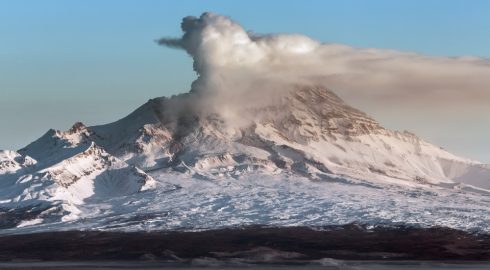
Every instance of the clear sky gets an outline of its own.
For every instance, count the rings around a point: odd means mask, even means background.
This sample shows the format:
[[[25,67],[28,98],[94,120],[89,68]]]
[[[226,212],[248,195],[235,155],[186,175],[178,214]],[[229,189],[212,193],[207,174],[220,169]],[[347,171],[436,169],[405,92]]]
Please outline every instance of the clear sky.
[[[483,0],[355,1],[251,1],[161,1],[87,0],[83,1],[57,0],[0,0],[0,149],[18,149],[41,135],[49,128],[66,129],[79,120],[89,125],[106,123],[122,117],[150,98],[187,91],[195,75],[192,69],[192,61],[184,52],[156,46],[154,40],[163,36],[180,36],[180,21],[185,15],[200,15],[207,10],[232,17],[246,28],[258,33],[301,33],[323,42],[341,43],[364,48],[386,48],[439,56],[455,56],[468,55],[490,58],[490,1]],[[392,112],[379,108],[366,111],[390,128],[409,129],[432,142],[468,157],[490,162],[490,131],[477,126],[490,126],[490,118],[483,116],[477,119],[489,121],[477,123],[472,119],[454,121],[435,126],[435,122],[424,122],[425,116],[419,115],[395,122]],[[468,132],[463,133],[456,131],[462,127]],[[362,103],[354,102],[362,108]]]

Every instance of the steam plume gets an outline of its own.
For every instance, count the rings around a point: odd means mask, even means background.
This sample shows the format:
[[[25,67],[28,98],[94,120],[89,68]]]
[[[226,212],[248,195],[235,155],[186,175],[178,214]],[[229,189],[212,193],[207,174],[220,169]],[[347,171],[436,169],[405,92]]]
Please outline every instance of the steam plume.
[[[423,107],[429,104],[438,108],[456,106],[471,106],[471,104],[490,104],[490,60],[473,57],[431,57],[413,53],[408,53],[391,50],[369,49],[361,49],[339,44],[321,43],[301,35],[258,35],[245,31],[243,27],[229,18],[211,13],[205,13],[198,17],[184,17],[181,27],[184,33],[181,38],[163,38],[157,41],[161,45],[185,50],[194,59],[194,69],[199,76],[192,86],[191,93],[198,98],[201,105],[199,110],[215,111],[235,121],[240,108],[252,104],[268,103],[282,94],[292,84],[322,84],[334,90],[346,99],[360,100],[366,104],[374,106],[386,103],[397,104],[414,102]]]

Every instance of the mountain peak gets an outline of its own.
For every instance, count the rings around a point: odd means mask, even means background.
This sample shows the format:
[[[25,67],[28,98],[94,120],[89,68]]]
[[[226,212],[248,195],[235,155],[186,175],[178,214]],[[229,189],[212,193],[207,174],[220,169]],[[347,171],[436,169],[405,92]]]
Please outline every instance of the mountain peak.
[[[87,129],[87,127],[81,122],[76,122],[67,132],[70,134],[78,133]]]
[[[41,201],[46,203],[36,222],[68,221],[80,218],[84,206],[128,196],[140,198],[142,192],[170,192],[181,188],[178,178],[192,179],[199,182],[192,185],[220,185],[221,181],[248,181],[253,178],[286,180],[292,178],[306,179],[315,182],[339,182],[351,185],[382,186],[398,186],[416,188],[436,188],[490,193],[490,168],[479,163],[455,156],[407,132],[395,132],[385,129],[371,117],[347,104],[328,88],[316,85],[293,85],[274,97],[236,107],[230,115],[222,115],[213,110],[205,111],[206,100],[200,100],[198,94],[192,93],[166,98],[151,99],[126,117],[110,124],[88,127],[79,121],[66,131],[50,130],[40,138],[17,152],[0,152],[0,203],[0,207],[7,208],[20,201],[25,205],[37,205]],[[120,211],[117,202],[112,211]]]

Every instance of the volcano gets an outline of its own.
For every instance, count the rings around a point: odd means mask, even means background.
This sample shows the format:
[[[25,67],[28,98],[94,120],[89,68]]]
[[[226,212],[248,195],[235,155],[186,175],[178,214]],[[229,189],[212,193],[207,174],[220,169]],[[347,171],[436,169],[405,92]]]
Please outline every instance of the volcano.
[[[462,65],[457,61],[435,59],[399,52],[355,49],[333,44],[322,44],[302,35],[259,35],[246,31],[230,18],[205,12],[201,17],[185,17],[182,23],[183,37],[158,39],[158,44],[185,50],[193,59],[197,78],[192,84],[189,92],[174,96],[151,99],[126,117],[105,125],[87,126],[79,122],[67,131],[51,130],[19,151],[0,151],[0,234],[19,234],[62,230],[131,231],[197,231],[260,225],[313,227],[361,224],[367,228],[379,226],[404,226],[420,228],[444,227],[472,232],[490,233],[490,166],[452,154],[410,133],[389,130],[363,112],[348,105],[331,90],[325,78],[337,78],[329,82],[360,80],[371,90],[380,80],[365,80],[378,75],[390,82],[396,81],[405,73],[395,72],[399,65],[392,65],[393,59],[403,59],[418,66],[430,63]],[[374,76],[367,76],[363,71],[366,62],[370,63]],[[418,85],[438,86],[435,82],[425,80],[425,74]],[[394,77],[387,77],[387,67],[393,70]],[[346,78],[344,70],[351,70]]]
[[[126,231],[174,229],[190,230],[259,224],[284,226],[299,225],[305,226],[338,225],[354,222],[373,225],[388,225],[443,226],[467,230],[488,231],[490,182],[490,166],[456,156],[409,133],[387,130],[366,114],[348,105],[329,89],[318,85],[293,85],[272,103],[246,107],[247,121],[238,125],[229,122],[218,113],[169,116],[173,110],[199,98],[192,93],[167,98],[163,97],[150,100],[125,118],[110,124],[88,127],[79,122],[67,131],[50,130],[40,138],[18,151],[2,151],[0,155],[0,210],[2,233],[79,229],[121,230]]]

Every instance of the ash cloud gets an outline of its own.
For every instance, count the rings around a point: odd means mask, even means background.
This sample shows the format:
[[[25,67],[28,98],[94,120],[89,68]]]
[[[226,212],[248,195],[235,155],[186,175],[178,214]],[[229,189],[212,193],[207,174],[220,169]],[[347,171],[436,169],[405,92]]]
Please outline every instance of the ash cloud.
[[[305,36],[280,34],[260,35],[249,33],[239,24],[227,17],[211,13],[204,13],[199,17],[185,17],[181,25],[184,35],[179,38],[163,38],[157,41],[160,45],[185,50],[194,60],[194,69],[199,77],[193,82],[191,92],[197,101],[191,103],[198,112],[217,112],[230,121],[237,121],[244,118],[243,109],[252,104],[256,106],[268,104],[289,90],[292,84],[320,84],[332,89],[349,101],[356,100],[360,103],[367,104],[365,108],[389,103],[393,105],[412,103],[419,107],[430,106],[434,108],[449,108],[454,105],[468,107],[474,104],[490,104],[490,60],[473,57],[433,57],[391,50],[373,49],[361,49],[339,44],[322,43]]]

